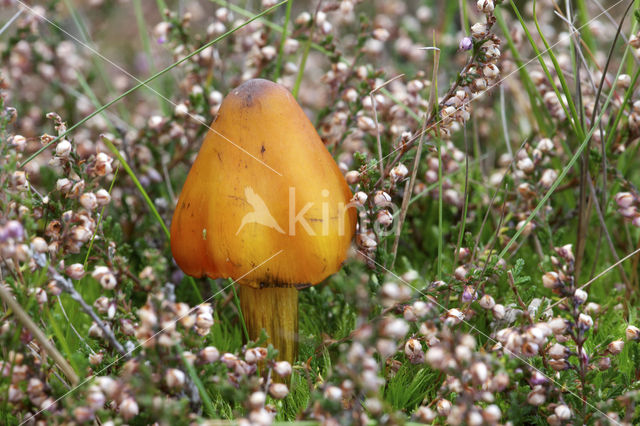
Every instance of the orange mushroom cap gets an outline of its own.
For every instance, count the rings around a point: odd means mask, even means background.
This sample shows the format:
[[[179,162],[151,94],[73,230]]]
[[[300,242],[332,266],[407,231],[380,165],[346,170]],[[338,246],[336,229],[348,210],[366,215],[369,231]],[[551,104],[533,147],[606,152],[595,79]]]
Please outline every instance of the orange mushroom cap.
[[[288,90],[278,84],[262,79],[255,79],[242,84],[225,98],[185,182],[171,225],[171,249],[176,262],[185,273],[198,277],[206,275],[212,278],[230,278],[254,287],[271,286],[304,286],[316,284],[339,269],[346,256],[356,225],[356,209],[350,203],[352,194],[339,169],[309,120]]]

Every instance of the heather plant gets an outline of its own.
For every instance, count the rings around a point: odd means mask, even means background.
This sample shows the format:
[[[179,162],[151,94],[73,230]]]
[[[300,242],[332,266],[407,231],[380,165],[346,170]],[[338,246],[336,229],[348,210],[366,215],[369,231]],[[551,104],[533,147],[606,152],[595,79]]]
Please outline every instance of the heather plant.
[[[307,1],[57,1],[38,3],[10,0],[0,4],[0,329],[0,424],[266,424],[289,422],[304,424],[638,424],[640,208],[640,101],[637,85],[640,74],[640,7],[636,1],[389,1],[339,0]],[[227,93],[252,78],[267,78],[287,88],[302,106],[349,185],[359,224],[342,270],[316,286],[299,291],[298,359],[283,362],[266,333],[251,341],[233,279],[190,278],[177,267],[170,250],[170,224],[182,186],[204,138]]]

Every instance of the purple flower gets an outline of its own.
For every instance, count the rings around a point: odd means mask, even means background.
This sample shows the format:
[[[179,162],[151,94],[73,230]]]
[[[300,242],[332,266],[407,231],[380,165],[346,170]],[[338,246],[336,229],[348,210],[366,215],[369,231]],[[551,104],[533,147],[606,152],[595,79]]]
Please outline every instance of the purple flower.
[[[471,50],[473,46],[472,38],[467,36],[467,37],[462,38],[462,39],[459,44],[459,49],[465,51]]]
[[[24,229],[22,225],[19,221],[13,220],[7,223],[5,229],[8,237],[17,240],[22,240],[24,233]]]

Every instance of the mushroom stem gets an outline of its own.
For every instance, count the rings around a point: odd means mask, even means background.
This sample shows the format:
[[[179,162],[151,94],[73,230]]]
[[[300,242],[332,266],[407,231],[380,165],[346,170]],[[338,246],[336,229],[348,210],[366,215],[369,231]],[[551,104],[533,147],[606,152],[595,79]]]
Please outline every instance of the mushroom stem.
[[[259,338],[263,328],[267,334],[269,342],[279,351],[277,359],[287,361],[293,364],[297,356],[298,328],[298,290],[293,287],[271,287],[258,289],[247,285],[242,285],[239,290],[240,304],[250,339],[255,340]]]

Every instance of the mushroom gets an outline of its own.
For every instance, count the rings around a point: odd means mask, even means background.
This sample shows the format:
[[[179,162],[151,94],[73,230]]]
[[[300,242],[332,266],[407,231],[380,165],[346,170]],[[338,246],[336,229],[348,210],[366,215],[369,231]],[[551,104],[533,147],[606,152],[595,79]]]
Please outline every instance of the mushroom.
[[[258,339],[263,328],[282,359],[293,363],[297,354],[298,290],[318,283],[339,270],[346,257],[356,226],[356,207],[350,204],[352,194],[338,167],[309,120],[288,90],[278,84],[262,79],[254,79],[246,82],[231,92],[224,100],[184,184],[171,224],[171,249],[178,266],[187,274],[195,277],[230,278],[240,284],[240,303],[250,340]]]

